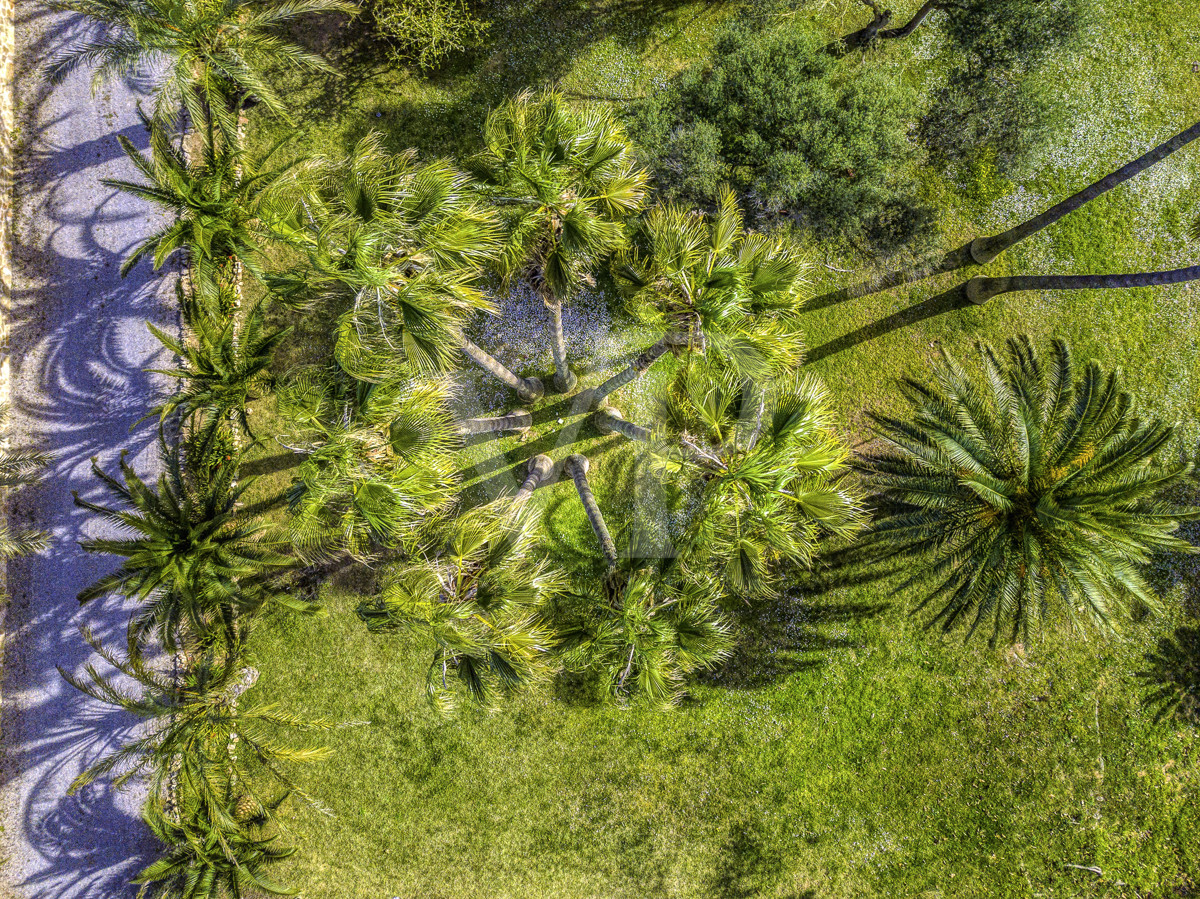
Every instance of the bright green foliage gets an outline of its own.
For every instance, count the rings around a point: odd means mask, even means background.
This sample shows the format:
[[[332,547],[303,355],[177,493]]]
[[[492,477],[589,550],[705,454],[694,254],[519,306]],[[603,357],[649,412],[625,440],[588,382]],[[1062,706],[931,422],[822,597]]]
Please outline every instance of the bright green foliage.
[[[874,417],[887,448],[866,454],[862,463],[878,490],[879,517],[871,537],[920,567],[910,582],[933,585],[917,608],[939,607],[932,621],[947,631],[969,620],[968,638],[981,624],[990,624],[993,645],[1002,633],[1024,640],[1053,614],[1078,627],[1086,623],[1108,630],[1137,605],[1154,608],[1157,602],[1141,571],[1156,551],[1191,552],[1191,544],[1173,535],[1181,519],[1198,518],[1200,512],[1167,504],[1163,493],[1187,481],[1191,464],[1156,462],[1173,435],[1172,427],[1133,415],[1131,397],[1120,389],[1119,378],[1092,361],[1078,374],[1066,343],[1055,340],[1046,359],[1038,354],[1027,337],[1009,340],[1003,359],[987,344],[981,346],[985,378],[975,378],[945,351],[933,386],[906,379],[902,389],[916,411],[911,421],[881,415]]]
[[[687,69],[670,89],[651,98],[640,110],[635,134],[652,154],[656,179],[667,198],[715,202],[721,182],[728,181],[765,214],[792,214],[824,236],[843,234],[886,250],[913,241],[930,228],[931,213],[915,199],[908,177],[915,150],[905,135],[914,105],[908,90],[870,67],[851,74],[825,50],[823,37],[792,27],[770,32],[736,26],[719,37],[710,63]]]
[[[282,711],[270,704],[257,705],[244,697],[252,671],[241,666],[246,630],[241,627],[232,642],[220,648],[201,651],[176,673],[146,658],[143,646],[130,634],[124,659],[85,629],[84,636],[92,649],[120,675],[108,678],[90,664],[82,678],[58,669],[70,684],[97,701],[119,708],[146,723],[131,740],[87,768],[72,784],[71,791],[113,774],[116,787],[135,779],[147,778],[153,796],[173,782],[180,795],[194,797],[216,812],[227,804],[231,781],[252,807],[264,805],[259,783],[281,786],[304,797],[286,768],[292,764],[328,758],[327,748],[299,744],[281,734],[310,729],[330,729],[333,725],[317,719],[307,719]]]
[[[235,420],[250,440],[255,439],[249,425],[247,404],[260,397],[259,391],[270,385],[269,368],[276,348],[291,333],[291,328],[268,330],[261,304],[256,304],[243,313],[240,328],[232,316],[224,319],[208,315],[193,316],[190,338],[176,340],[153,325],[147,325],[165,347],[182,360],[181,368],[153,371],[180,380],[182,387],[151,413],[158,413],[162,422],[177,412],[185,418],[197,417],[195,424],[196,445],[202,456],[213,446],[218,434]]]
[[[610,694],[620,702],[640,694],[656,705],[670,708],[683,698],[686,675],[718,665],[728,654],[732,645],[731,626],[716,606],[717,587],[713,582],[683,579],[675,565],[656,566],[639,559],[626,559],[602,580],[583,581],[574,588],[585,607],[575,627],[564,635],[570,646],[564,657],[568,667],[601,671]]]
[[[226,801],[215,804],[186,793],[178,798],[176,811],[168,812],[160,801],[152,799],[143,807],[142,816],[153,835],[163,844],[163,855],[132,878],[132,883],[143,885],[138,899],[248,899],[263,895],[297,895],[299,891],[280,886],[267,875],[268,869],[294,854],[295,849],[276,845],[277,836],[267,833],[268,813],[276,810],[252,800],[248,803],[231,796]],[[247,810],[246,805],[257,806],[257,810]]]
[[[700,494],[679,546],[686,567],[712,573],[732,596],[760,597],[773,593],[789,565],[810,565],[824,536],[850,537],[860,529],[863,519],[862,501],[846,480],[848,451],[833,426],[824,388],[812,377],[791,375],[773,383],[765,390],[751,382],[695,367],[683,373],[663,403],[663,429],[674,441],[657,450],[656,467]]]
[[[274,190],[288,169],[263,170],[278,147],[256,158],[235,147],[206,145],[199,161],[189,164],[178,142],[161,124],[150,122],[150,154],[141,153],[123,134],[118,136],[124,152],[146,180],[142,183],[102,178],[102,183],[154,203],[169,214],[169,221],[133,248],[122,265],[120,273],[124,276],[144,257],[150,256],[157,271],[174,252],[185,251],[197,293],[205,295],[214,290],[225,266],[237,259],[251,272],[260,276],[259,255],[263,236],[281,213]]]
[[[551,672],[549,651],[556,639],[545,619],[546,604],[565,589],[564,575],[545,559],[534,556],[535,521],[527,506],[502,501],[463,512],[448,524],[449,533],[437,554],[420,557],[391,571],[379,596],[359,606],[358,612],[372,630],[397,627],[427,636],[436,646],[426,680],[429,696],[438,708],[446,711],[455,705],[458,693],[453,678],[475,702],[488,703],[497,686],[508,691],[542,679]]]
[[[479,39],[487,29],[487,23],[475,17],[466,0],[372,0],[371,6],[372,16],[377,32],[394,47],[394,56],[399,61],[414,61],[422,70],[434,66],[451,53],[465,49]]]
[[[266,587],[265,576],[289,563],[263,539],[263,528],[236,511],[237,502],[252,481],[244,480],[236,487],[231,484],[237,460],[219,468],[211,482],[193,485],[185,476],[178,450],[162,446],[163,471],[154,487],[141,480],[121,455],[121,481],[104,473],[93,459],[93,472],[119,506],[110,508],[75,496],[75,503],[129,535],[81,542],[83,550],[123,558],[121,567],[79,592],[80,603],[114,592],[143,604],[130,623],[130,639],[143,640],[153,632],[168,650],[235,639],[237,615],[254,614],[266,601],[275,601],[296,611],[314,612],[317,608]]]
[[[322,553],[337,547],[365,559],[381,548],[419,540],[419,529],[452,502],[453,466],[448,452],[456,443],[455,419],[445,404],[447,387],[439,382],[399,380],[378,384],[354,381],[338,369],[307,369],[298,372],[278,395],[279,411],[295,435],[287,446],[305,457],[288,493],[292,517],[293,545],[303,553]]]
[[[476,312],[493,309],[476,284],[480,266],[494,257],[500,235],[493,215],[471,196],[468,178],[444,162],[418,164],[413,151],[397,155],[385,151],[382,136],[374,131],[359,141],[347,159],[316,161],[311,170],[313,185],[303,204],[303,216],[292,236],[310,259],[310,268],[295,275],[278,275],[271,280],[276,290],[295,304],[330,307],[340,318],[336,352],[339,363],[358,379],[386,380],[400,363],[410,363],[425,372],[445,369],[457,362],[462,328]]]
[[[482,182],[490,199],[500,206],[509,235],[500,262],[505,277],[526,277],[544,298],[563,299],[590,281],[598,264],[624,243],[624,221],[642,208],[647,194],[647,173],[637,165],[632,147],[623,129],[608,111],[593,106],[574,111],[558,93],[532,95],[526,92],[491,112],[484,129],[485,150],[468,161],[468,168]]]
[[[40,472],[52,461],[47,454],[33,450],[9,448],[0,444],[0,490],[9,491],[5,489],[36,484],[40,479]],[[48,535],[40,531],[13,529],[5,519],[0,522],[0,562],[39,551],[47,545]],[[0,405],[0,432],[6,429],[10,410],[7,405]]]
[[[986,149],[993,153],[1003,171],[1009,171],[1048,135],[1053,111],[1046,99],[1024,86],[1025,77],[1037,69],[1051,53],[1070,45],[1079,31],[1084,0],[976,0],[945,5],[945,27],[955,59],[948,82],[936,92],[918,131],[937,162],[970,162]]]
[[[321,57],[280,36],[279,29],[311,14],[354,11],[354,5],[344,0],[54,0],[53,8],[84,16],[102,28],[88,28],[88,37],[59,51],[48,64],[49,78],[57,84],[79,67],[95,66],[93,87],[118,77],[149,73],[155,82],[155,118],[162,122],[174,121],[181,109],[212,138],[215,126],[220,128],[229,143],[236,144],[236,102],[248,94],[259,99],[267,110],[286,119],[286,104],[269,82],[270,70],[297,67],[316,72],[330,72],[333,68]]]
[[[641,238],[620,255],[612,273],[631,313],[640,320],[685,339],[689,348],[703,350],[710,361],[752,378],[766,378],[781,371],[796,369],[802,361],[803,343],[796,319],[807,296],[807,261],[787,243],[747,231],[733,194],[727,187],[719,192],[717,212],[710,217],[674,204],[654,206],[641,225]]]

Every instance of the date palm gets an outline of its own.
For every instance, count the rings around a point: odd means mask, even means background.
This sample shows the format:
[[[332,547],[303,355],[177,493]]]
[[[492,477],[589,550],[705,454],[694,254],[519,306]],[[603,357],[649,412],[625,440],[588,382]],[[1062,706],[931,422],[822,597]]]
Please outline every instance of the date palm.
[[[7,495],[14,488],[36,484],[40,480],[41,472],[51,461],[50,455],[35,450],[11,448],[0,446],[0,491]],[[25,529],[13,529],[6,520],[0,523],[0,562],[37,552],[45,547],[49,538],[45,532]],[[6,432],[10,414],[8,405],[0,405],[0,432]]]
[[[658,205],[647,215],[641,229],[641,239],[619,256],[613,274],[633,316],[661,331],[664,336],[592,393],[594,404],[644,373],[667,352],[704,351],[713,363],[722,364],[747,377],[765,379],[778,372],[797,368],[802,360],[803,345],[796,320],[807,295],[807,262],[787,244],[746,230],[734,193],[727,189],[722,192],[715,215],[710,216],[675,205]]]
[[[143,645],[130,634],[124,658],[85,629],[83,638],[117,675],[102,674],[94,665],[88,665],[81,677],[59,668],[62,678],[89,697],[133,715],[144,723],[130,740],[85,769],[70,786],[71,793],[101,778],[112,777],[116,787],[138,778],[148,781],[152,795],[161,795],[170,782],[180,795],[190,796],[216,810],[227,805],[234,787],[244,806],[261,808],[269,802],[264,790],[282,788],[307,798],[290,775],[290,765],[329,758],[330,750],[296,741],[296,735],[307,730],[332,728],[329,722],[297,716],[271,705],[252,702],[244,694],[254,673],[240,662],[247,631],[242,627],[230,643],[195,652],[178,671],[161,659],[147,659]]]
[[[123,277],[147,256],[157,271],[175,252],[185,252],[195,286],[201,294],[215,286],[221,268],[236,259],[259,278],[263,275],[259,262],[262,244],[274,221],[283,215],[277,200],[278,188],[290,168],[266,169],[279,145],[256,157],[235,146],[205,145],[199,159],[190,163],[178,143],[159,122],[146,122],[150,129],[150,152],[140,152],[125,135],[118,136],[123,150],[145,180],[141,182],[102,178],[103,184],[152,202],[171,215],[169,221],[134,247],[120,268]]]
[[[864,519],[860,497],[846,479],[848,451],[834,429],[824,388],[813,377],[790,375],[762,389],[750,382],[711,368],[694,367],[682,374],[662,404],[660,430],[666,439],[655,446],[655,469],[668,474],[695,494],[694,507],[679,543],[683,564],[716,576],[724,589],[736,596],[759,597],[773,593],[785,565],[810,565],[824,537],[849,537],[858,531]]]
[[[56,84],[80,67],[94,68],[93,89],[112,79],[136,74],[149,76],[155,85],[154,117],[161,122],[173,121],[181,108],[207,135],[210,146],[218,128],[230,144],[236,144],[236,106],[241,97],[254,96],[272,113],[289,121],[284,100],[271,84],[269,72],[302,69],[312,72],[333,72],[328,62],[284,37],[281,30],[312,14],[354,11],[354,5],[343,0],[54,0],[51,7],[84,16],[100,27],[56,54],[49,63],[48,76]]]
[[[294,545],[303,552],[322,554],[338,547],[361,559],[379,550],[415,540],[421,529],[451,504],[454,469],[447,452],[458,443],[454,417],[446,405],[447,387],[441,382],[403,380],[374,384],[352,380],[342,370],[311,368],[298,372],[278,394],[279,410],[293,434],[287,446],[305,457],[289,490]]]
[[[538,95],[522,94],[490,113],[484,129],[485,149],[470,161],[469,168],[482,181],[488,195],[502,210],[509,235],[501,259],[501,271],[507,278],[522,277],[534,288],[549,312],[556,387],[561,391],[570,391],[577,380],[568,367],[561,313],[562,302],[590,280],[600,262],[625,244],[624,223],[642,208],[647,194],[647,173],[637,165],[632,144],[613,115],[599,108],[571,109],[561,95],[551,92]]]
[[[366,380],[386,379],[397,364],[410,364],[427,373],[451,368],[460,352],[529,401],[542,395],[537,380],[520,378],[469,340],[462,330],[478,312],[493,313],[495,307],[477,286],[481,267],[494,257],[499,245],[499,228],[492,214],[472,197],[467,177],[444,162],[418,164],[413,153],[389,154],[380,135],[373,131],[360,141],[346,160],[320,160],[311,167],[312,185],[293,235],[310,260],[308,271],[273,278],[277,292],[299,304],[331,306],[340,318],[336,350],[338,361],[356,377]]]
[[[467,511],[450,522],[448,535],[436,552],[423,554],[391,572],[380,595],[357,610],[370,629],[401,628],[427,637],[435,646],[427,677],[427,690],[436,707],[446,710],[454,706],[459,688],[477,702],[487,704],[498,687],[509,691],[545,677],[551,670],[549,651],[556,638],[545,617],[547,604],[566,587],[563,574],[534,550],[534,519],[526,505],[501,501]]]
[[[93,471],[117,506],[107,506],[75,496],[75,503],[121,531],[121,536],[82,541],[83,550],[123,558],[122,566],[79,592],[81,604],[107,594],[120,594],[142,604],[130,623],[130,638],[141,642],[153,632],[168,650],[234,640],[238,615],[252,614],[270,600],[299,612],[315,612],[319,609],[268,587],[268,575],[289,563],[264,537],[264,528],[237,511],[237,502],[252,482],[244,479],[236,488],[231,482],[237,460],[218,468],[208,482],[196,485],[185,476],[178,449],[161,445],[163,471],[154,487],[140,479],[121,454],[119,480],[105,473],[93,459]]]
[[[981,344],[983,377],[974,376],[945,351],[934,384],[903,381],[903,391],[915,410],[911,419],[874,416],[885,447],[865,455],[861,464],[874,480],[880,513],[870,538],[917,568],[909,583],[929,586],[917,609],[937,608],[930,622],[947,631],[966,624],[968,638],[982,625],[990,629],[993,646],[1001,635],[1025,639],[1049,618],[1065,619],[1073,628],[1088,624],[1107,630],[1136,603],[1153,609],[1157,603],[1141,569],[1156,551],[1192,551],[1192,547],[1174,534],[1180,520],[1198,517],[1198,510],[1175,507],[1165,497],[1189,478],[1191,465],[1159,460],[1173,435],[1171,426],[1137,417],[1118,377],[1092,361],[1078,371],[1066,343],[1055,339],[1044,357],[1025,336],[1008,341],[1005,355]]]
[[[250,440],[255,440],[248,418],[247,404],[262,396],[271,381],[269,369],[276,349],[292,329],[271,330],[266,327],[262,304],[256,303],[243,313],[241,326],[235,329],[233,317],[194,316],[189,339],[177,340],[149,323],[148,328],[181,362],[181,368],[153,370],[179,381],[182,387],[150,413],[159,415],[162,422],[177,413],[188,419],[194,418],[198,452],[205,454],[223,430],[235,421]]]

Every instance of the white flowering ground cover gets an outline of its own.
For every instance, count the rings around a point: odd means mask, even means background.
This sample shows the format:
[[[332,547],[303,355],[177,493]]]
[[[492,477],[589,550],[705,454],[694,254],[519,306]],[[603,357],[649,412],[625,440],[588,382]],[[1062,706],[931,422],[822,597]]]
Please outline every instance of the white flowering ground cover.
[[[787,599],[745,612],[748,637],[730,664],[694,687],[692,700],[671,713],[598,704],[587,684],[568,679],[491,712],[468,709],[444,720],[427,707],[421,687],[427,650],[402,635],[369,636],[352,612],[371,573],[336,578],[322,592],[333,613],[324,620],[269,619],[257,644],[263,696],[315,715],[370,724],[332,733],[333,760],[303,770],[304,786],[335,813],[330,818],[300,804],[288,805],[285,840],[300,848],[285,876],[313,899],[597,897],[1155,897],[1200,895],[1200,747],[1195,726],[1160,715],[1149,699],[1157,657],[1182,680],[1199,643],[1195,564],[1171,558],[1156,572],[1169,612],[1108,641],[1055,640],[998,652],[925,633],[892,583],[829,583],[819,574],[799,579]],[[309,146],[336,152],[372,126],[429,156],[470,153],[488,107],[515,90],[557,82],[568,95],[626,105],[699,56],[733,4],[657,0],[497,1],[488,45],[423,78],[351,59],[344,87],[296,86],[313,107]],[[1196,317],[1200,288],[1017,295],[888,327],[963,278],[945,275],[858,299],[823,304],[806,315],[806,339],[852,443],[869,439],[866,410],[898,410],[897,377],[923,373],[939,344],[966,354],[978,338],[999,342],[1018,331],[1067,337],[1080,355],[1120,367],[1145,410],[1181,424],[1177,451],[1194,455],[1197,443]],[[1200,110],[1200,7],[1182,0],[1099,0],[1079,50],[1056,60],[1037,78],[1066,113],[1051,146],[1012,182],[986,171],[969,184],[925,172],[927,194],[939,203],[946,248],[1014,224],[1185,127]],[[1200,147],[1191,147],[997,259],[984,274],[1110,272],[1183,267],[1200,253],[1186,238],[1186,222],[1199,212]],[[512,487],[513,473],[533,451],[588,453],[598,501],[618,527],[632,505],[622,442],[581,426],[549,395],[528,434],[472,443],[461,455],[468,496],[477,500]],[[568,305],[564,315],[570,351],[585,384],[596,382],[646,344],[602,287]],[[520,293],[500,298],[502,316],[478,323],[477,340],[518,371],[550,377],[550,359],[537,300]],[[920,90],[939,83],[950,64],[929,30],[875,52],[864,64],[891,67]],[[591,538],[568,479],[534,496],[547,517],[546,552],[579,553]],[[871,262],[812,245],[815,296],[870,275]],[[852,0],[813,0],[796,8],[834,37],[865,22],[863,7]],[[462,412],[487,415],[517,404],[471,370],[461,375]],[[613,399],[634,420],[652,414],[653,377]],[[257,489],[269,504],[291,475],[266,452]],[[898,20],[915,11],[919,0],[895,0]]]

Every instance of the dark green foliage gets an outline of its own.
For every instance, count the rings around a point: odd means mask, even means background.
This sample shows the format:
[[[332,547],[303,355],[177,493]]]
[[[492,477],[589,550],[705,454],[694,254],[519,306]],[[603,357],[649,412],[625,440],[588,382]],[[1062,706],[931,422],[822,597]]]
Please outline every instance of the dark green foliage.
[[[902,85],[869,67],[855,72],[823,50],[824,40],[797,27],[759,33],[737,26],[718,37],[711,63],[686,70],[671,87],[642,106],[635,117],[635,135],[649,152],[660,189],[668,197],[713,203],[720,183],[726,180],[747,196],[750,206],[767,215],[791,214],[826,237],[840,233],[884,250],[914,241],[929,229],[930,215],[915,196],[909,175],[916,151],[905,134],[914,110],[912,94]]]
[[[918,131],[935,161],[943,164],[968,162],[986,147],[993,153],[1002,170],[1010,170],[1036,147],[1054,123],[1053,110],[1046,98],[1025,87],[1025,79],[1054,51],[1069,44],[1078,32],[1083,0],[979,0],[970,4],[946,6],[946,28],[952,54],[957,58],[947,84],[935,92]]]
[[[487,23],[476,17],[467,0],[371,0],[370,9],[376,32],[393,47],[393,56],[399,61],[411,61],[423,69],[432,67],[454,52],[463,50],[473,45],[487,31]]]
[[[0,490],[5,494],[11,492],[5,489],[31,485],[39,482],[42,470],[52,461],[47,454],[35,450],[6,447],[0,444]],[[44,548],[48,540],[48,535],[40,531],[12,528],[8,521],[0,521],[0,562],[39,551]],[[6,430],[10,408],[4,404],[0,409],[0,430]]]
[[[983,344],[984,379],[973,377],[946,352],[932,387],[907,379],[902,388],[917,412],[911,420],[874,416],[885,447],[864,455],[861,466],[874,479],[879,516],[871,537],[918,568],[908,583],[931,584],[930,592],[917,608],[938,607],[933,620],[946,631],[969,621],[968,637],[982,624],[990,627],[993,645],[1003,632],[1012,640],[1029,638],[1047,618],[1065,618],[1074,628],[1086,623],[1111,631],[1120,615],[1158,605],[1141,569],[1157,551],[1191,552],[1192,546],[1173,534],[1181,520],[1200,516],[1200,511],[1175,507],[1164,501],[1164,492],[1189,478],[1191,464],[1158,462],[1173,434],[1172,427],[1134,416],[1131,397],[1120,389],[1118,377],[1091,361],[1077,374],[1065,342],[1055,340],[1046,359],[1040,356],[1026,337],[1010,340],[1003,358]]]

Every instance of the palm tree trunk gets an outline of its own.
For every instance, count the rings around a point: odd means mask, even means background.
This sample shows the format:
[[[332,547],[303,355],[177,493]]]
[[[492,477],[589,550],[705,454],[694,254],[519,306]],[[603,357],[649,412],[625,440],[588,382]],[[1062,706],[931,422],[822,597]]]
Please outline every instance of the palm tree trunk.
[[[457,425],[460,436],[467,436],[508,431],[527,431],[532,425],[532,417],[527,410],[518,409],[501,416],[463,420]]]
[[[609,407],[596,411],[593,415],[593,424],[604,434],[620,433],[629,439],[641,442],[650,442],[652,438],[651,432],[646,428],[625,420],[618,409]]]
[[[544,390],[540,380],[536,378],[522,379],[485,351],[464,336],[461,338],[463,352],[474,363],[514,390],[524,401],[533,402],[543,397]]]
[[[898,39],[907,37],[914,31],[933,10],[941,8],[945,5],[943,0],[927,0],[922,6],[905,25],[899,28],[880,30],[877,35],[880,39]]]
[[[678,335],[668,334],[637,356],[626,368],[612,376],[598,387],[593,389],[591,397],[592,408],[598,408],[607,396],[624,386],[630,383],[643,374],[660,358],[669,350],[681,345]]]
[[[528,498],[532,493],[546,482],[553,469],[553,462],[549,456],[543,454],[539,454],[530,459],[526,478],[514,498],[515,502],[521,502]]]
[[[560,302],[544,297],[544,304],[549,314],[552,353],[556,370],[554,381],[556,389],[561,393],[567,393],[574,389],[577,383],[577,378],[568,366],[565,342],[565,335],[562,322],[562,307]]]
[[[616,566],[618,558],[615,544],[592,492],[587,477],[590,464],[587,458],[579,454],[572,454],[566,461],[566,469],[574,481],[583,507],[601,548],[602,552],[609,564],[610,569]]]
[[[975,239],[970,245],[971,256],[978,264],[985,264],[991,261],[1003,251],[1039,231],[1106,192],[1130,179],[1200,137],[1200,121],[1114,172],[1097,181],[1039,215],[998,235]]]
[[[970,279],[965,286],[966,295],[973,303],[981,304],[995,296],[1012,292],[1036,290],[1067,290],[1128,288],[1162,286],[1200,280],[1200,265],[1186,268],[1159,272],[1101,275],[1082,275],[1066,276],[1060,275],[1020,276],[997,278],[978,277]]]

